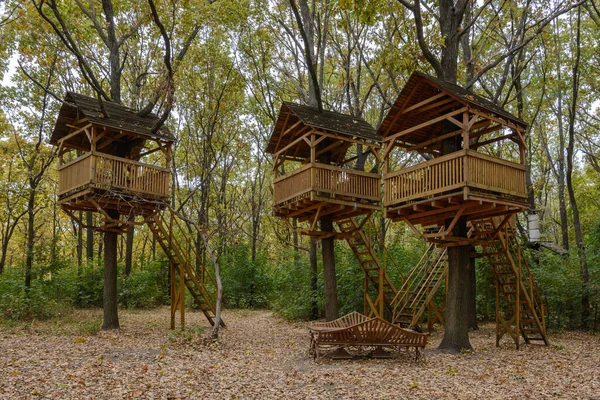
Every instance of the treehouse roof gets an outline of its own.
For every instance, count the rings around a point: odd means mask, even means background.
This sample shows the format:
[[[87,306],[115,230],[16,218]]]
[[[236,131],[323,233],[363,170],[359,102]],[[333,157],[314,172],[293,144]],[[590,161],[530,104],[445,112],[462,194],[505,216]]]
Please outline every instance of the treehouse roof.
[[[74,122],[85,118],[91,124],[102,127],[108,127],[113,132],[123,133],[144,139],[155,139],[169,141],[175,141],[174,137],[166,126],[163,126],[153,134],[152,128],[159,119],[156,115],[151,113],[145,116],[138,116],[135,110],[113,102],[105,101],[72,92],[67,91],[49,143],[56,145],[59,140],[69,134],[73,129]]]
[[[304,134],[314,130],[330,134],[340,139],[355,139],[377,143],[381,143],[381,138],[370,124],[360,117],[356,117],[332,111],[325,110],[321,112],[314,107],[287,102],[283,102],[272,134],[267,147],[267,153],[273,154],[287,146]],[[285,155],[301,158],[310,158],[310,147],[304,140],[300,140],[297,144],[284,152]],[[340,146],[346,149],[351,146],[353,142],[349,140],[345,146]],[[342,158],[345,153],[345,149],[344,152],[336,151]]]
[[[472,112],[476,112],[484,118],[493,118],[495,123],[499,123],[507,127],[525,129],[528,125],[523,121],[492,102],[462,87],[419,72],[414,72],[407,82],[379,128],[378,132],[383,138],[414,128],[411,132],[402,135],[401,141],[407,147],[428,141],[437,136],[441,135],[443,119],[433,124],[424,124],[451,112],[466,107]],[[455,119],[462,122],[462,115],[454,115]],[[418,128],[422,124],[427,126]]]

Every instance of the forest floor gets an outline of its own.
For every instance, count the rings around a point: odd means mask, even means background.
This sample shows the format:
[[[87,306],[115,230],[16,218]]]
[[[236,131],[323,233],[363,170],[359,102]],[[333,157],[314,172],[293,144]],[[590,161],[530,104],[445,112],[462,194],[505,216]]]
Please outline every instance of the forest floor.
[[[561,397],[571,399],[600,399],[600,336],[575,332],[554,333],[550,336],[551,346],[525,345],[518,352],[506,338],[495,348],[494,325],[484,325],[470,336],[475,352],[457,355],[440,354],[433,351],[441,339],[441,331],[433,334],[422,361],[414,361],[412,352],[393,359],[361,359],[337,361],[327,360],[315,363],[308,354],[309,337],[306,323],[292,323],[279,318],[268,311],[226,311],[223,316],[227,324],[218,343],[203,344],[201,326],[209,333],[202,313],[186,313],[188,330],[173,332],[168,330],[169,310],[163,308],[155,310],[121,310],[121,331],[98,331],[102,315],[100,310],[78,310],[64,318],[43,322],[21,323],[11,326],[0,321],[0,398],[91,399],[139,398],[146,399],[227,399],[231,398],[330,399],[446,398],[457,399],[535,399]]]

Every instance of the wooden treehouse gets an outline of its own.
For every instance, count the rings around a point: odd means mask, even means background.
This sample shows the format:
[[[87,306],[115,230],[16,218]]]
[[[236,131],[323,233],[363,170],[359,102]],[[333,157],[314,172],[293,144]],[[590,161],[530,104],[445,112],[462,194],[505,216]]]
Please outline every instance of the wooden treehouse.
[[[273,211],[275,215],[285,220],[291,228],[303,234],[320,238],[333,237],[347,240],[364,272],[365,314],[382,317],[386,314],[391,316],[391,302],[397,292],[386,271],[386,258],[393,262],[385,248],[382,257],[376,254],[363,228],[369,224],[371,214],[381,208],[381,175],[377,172],[366,172],[365,169],[377,170],[380,160],[380,138],[372,127],[362,119],[331,111],[318,112],[317,108],[284,102],[281,107],[267,150],[273,157],[274,190]],[[324,216],[330,216],[334,224],[334,232],[324,232],[318,223]],[[296,225],[293,220],[301,224]]]
[[[289,103],[283,103],[274,130],[267,147],[267,152],[273,155],[274,189],[274,214],[285,219],[295,218],[300,222],[309,222],[309,227],[300,231],[304,234],[322,236],[317,225],[319,219],[329,214],[336,221],[370,213],[380,208],[380,174],[354,169],[352,163],[357,161],[357,156],[347,157],[348,150],[354,145],[365,146],[375,158],[379,159],[380,139],[372,127],[362,119],[330,111],[318,112],[315,108]]]
[[[430,241],[445,242],[457,239],[452,237],[452,230],[461,216],[471,221],[498,216],[515,214],[528,207],[525,177],[525,164],[526,144],[524,138],[526,124],[491,102],[460,87],[420,73],[413,73],[378,130],[383,137],[385,162],[384,173],[385,191],[384,204],[386,216],[393,221],[404,221],[412,227],[419,225],[430,231],[422,235]],[[409,153],[412,162],[399,168],[398,149],[403,156]],[[445,151],[449,141],[454,143],[454,151]]]
[[[129,226],[136,224],[147,224],[170,261],[171,269],[171,325],[174,329],[176,312],[180,311],[182,327],[184,323],[184,288],[188,288],[196,303],[212,324],[215,312],[214,290],[207,287],[214,286],[214,279],[206,267],[196,268],[199,255],[194,252],[195,246],[190,245],[189,230],[190,225],[180,219],[169,206],[171,174],[170,169],[172,143],[176,140],[166,127],[155,128],[159,118],[153,114],[141,116],[133,110],[118,104],[68,92],[65,97],[50,140],[51,144],[58,146],[59,165],[58,202],[62,209],[81,226],[90,229],[121,233]],[[101,223],[95,226],[87,226],[80,217],[81,212],[97,212],[101,217]]]
[[[446,278],[446,247],[471,244],[482,248],[478,256],[487,258],[496,276],[497,292],[497,342],[508,332],[518,347],[521,335],[528,344],[537,339],[547,344],[544,307],[522,252],[514,235],[514,215],[528,207],[526,190],[525,163],[526,150],[524,122],[487,100],[464,89],[421,73],[413,73],[379,128],[379,133],[383,138],[384,178],[384,207],[387,218],[407,223],[416,233],[433,244],[410,274],[392,302],[393,321],[413,328],[427,309],[428,322],[443,321],[442,310],[431,301]],[[463,237],[454,236],[454,228],[461,218],[467,221],[468,233]],[[501,304],[508,310],[505,314],[500,312]]]
[[[138,117],[133,110],[111,102],[100,102],[96,99],[74,93],[67,93],[60,111],[51,139],[51,144],[58,146],[59,168],[58,203],[72,218],[77,219],[76,211],[90,211],[100,213],[105,221],[95,229],[121,231],[137,216],[146,216],[167,208],[169,201],[171,175],[169,167],[173,137],[165,127],[153,133],[152,129],[157,120],[156,116]],[[148,143],[154,144],[154,148],[147,148]]]

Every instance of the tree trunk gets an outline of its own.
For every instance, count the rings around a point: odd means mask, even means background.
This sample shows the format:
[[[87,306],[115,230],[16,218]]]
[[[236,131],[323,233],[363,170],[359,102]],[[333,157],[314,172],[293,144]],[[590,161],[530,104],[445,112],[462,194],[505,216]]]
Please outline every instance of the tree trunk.
[[[469,278],[467,286],[469,303],[468,305],[469,313],[468,312],[469,318],[468,325],[470,330],[478,330],[477,310],[476,291],[477,293],[476,272],[476,259],[473,257],[469,257]],[[469,246],[469,253],[474,252],[475,250],[474,246]]]
[[[6,264],[6,260],[7,248],[8,243],[5,244],[3,240],[2,247],[2,253],[0,256],[0,274],[1,276],[3,272]]]
[[[438,348],[438,349],[453,353],[457,353],[464,349],[469,350],[473,350],[468,337],[469,323],[470,291],[468,287],[471,265],[468,249],[468,246],[455,246],[448,248],[448,283],[446,303],[446,315],[444,337]],[[461,217],[454,230],[454,235],[458,237],[466,237],[467,232],[465,219]]]
[[[568,145],[567,150],[567,169],[566,180],[569,198],[572,211],[576,242],[578,252],[580,267],[580,275],[582,283],[582,295],[581,300],[582,306],[581,323],[582,329],[587,329],[590,315],[590,301],[588,291],[588,287],[590,279],[582,233],[578,205],[575,195],[572,178],[573,172],[574,156],[575,134],[575,125],[577,113],[579,82],[580,71],[579,66],[581,53],[580,50],[580,40],[581,6],[578,10],[576,42],[576,56],[572,71],[572,92],[569,116]]]
[[[76,249],[77,259],[77,264],[80,268],[83,262],[83,230],[81,224],[77,223],[77,245]],[[79,221],[81,221],[83,216],[83,214],[80,210],[79,215]]]
[[[94,257],[94,234],[93,229],[89,228],[93,225],[93,215],[91,211],[86,211],[86,223],[88,226],[86,234],[87,234],[86,239],[86,257],[88,261],[92,261]]]
[[[125,263],[124,275],[128,277],[131,273],[132,269],[133,254],[134,234],[135,229],[134,226],[130,226],[127,230],[126,236]]]
[[[26,254],[25,277],[25,286],[28,290],[31,286],[31,280],[33,260],[34,234],[34,219],[35,215],[34,211],[35,205],[35,198],[36,192],[35,188],[30,189],[27,207],[28,217],[28,224],[26,246]]]
[[[104,309],[102,330],[120,329],[118,314],[117,289],[117,247],[119,234],[115,232],[107,232],[104,232],[104,273],[103,296],[103,309]],[[111,218],[118,219],[119,215],[118,211],[110,210],[108,212]]]
[[[309,246],[310,272],[310,282],[311,302],[311,306],[310,319],[315,320],[319,318],[318,297],[318,284],[317,251],[317,240],[313,237],[311,237]]]
[[[323,273],[325,290],[325,317],[328,322],[337,318],[338,318],[338,301],[336,275],[334,243],[334,237],[323,239],[322,240]],[[333,232],[333,223],[331,214],[321,218],[321,232]]]

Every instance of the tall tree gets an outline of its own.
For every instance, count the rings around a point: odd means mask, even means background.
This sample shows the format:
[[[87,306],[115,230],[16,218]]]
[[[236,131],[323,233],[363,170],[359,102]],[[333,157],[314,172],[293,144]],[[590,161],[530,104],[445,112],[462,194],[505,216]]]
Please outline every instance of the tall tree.
[[[295,0],[290,0],[290,5],[302,40],[304,61],[308,74],[308,104],[323,112],[323,105],[318,70],[318,59],[315,50],[315,21],[307,0],[299,0],[297,5]],[[338,303],[334,237],[332,236],[321,240],[322,247],[323,273],[325,292],[325,317],[328,321],[338,318]],[[332,215],[329,214],[320,218],[320,230],[325,233],[334,231]],[[330,163],[330,156],[327,152],[320,156],[319,162]],[[326,140],[322,142],[322,147],[329,145]],[[326,41],[326,36],[322,35],[319,40]],[[319,46],[325,46],[320,41]],[[329,13],[326,7],[325,13]]]
[[[39,16],[49,24],[66,49],[76,60],[79,72],[83,78],[100,99],[111,101],[121,104],[123,99],[122,84],[127,51],[126,44],[133,36],[138,35],[141,26],[149,20],[145,17],[149,11],[142,6],[125,9],[115,6],[112,0],[101,0],[102,10],[98,10],[95,3],[76,0],[76,5],[71,7],[53,0],[45,1],[31,0]],[[163,42],[164,52],[162,74],[157,74],[161,83],[157,86],[163,88],[146,94],[148,100],[146,106],[139,112],[143,115],[148,114],[162,98],[162,112],[157,125],[152,129],[157,130],[165,122],[173,106],[174,82],[174,70],[183,59],[200,28],[199,24],[192,26],[190,32],[181,45],[178,53],[174,56],[171,42],[173,38],[165,26],[153,0],[147,0],[152,23],[156,27]],[[117,258],[117,249],[118,233],[107,231],[104,235],[104,318],[103,329],[118,329],[119,325],[116,294]],[[77,20],[91,24],[95,37],[85,37]],[[177,4],[171,4],[172,8],[164,11],[173,17],[171,28],[175,28],[178,8]],[[157,61],[149,60],[147,69],[133,80],[137,82],[150,74],[150,65],[157,67]],[[116,211],[109,216],[117,220],[120,216]],[[103,85],[104,77],[108,78],[108,89]],[[108,67],[104,68],[105,60],[108,60]],[[148,26],[145,34],[152,28]],[[97,45],[97,38],[102,45]]]
[[[569,122],[568,133],[566,182],[573,218],[573,224],[580,265],[580,275],[582,283],[582,304],[581,324],[584,329],[588,327],[590,312],[590,300],[588,290],[590,276],[588,268],[584,241],[582,232],[579,208],[573,185],[573,174],[575,154],[575,133],[578,113],[580,81],[581,72],[580,68],[581,54],[581,7],[577,7],[575,39],[575,56],[571,72],[572,76],[571,99],[568,109],[568,120]]]
[[[490,7],[494,0],[488,0],[472,11],[472,16],[465,17],[470,4],[470,0],[439,0],[436,5],[424,0],[398,0],[413,16],[415,29],[420,49],[424,57],[434,70],[438,78],[454,84],[458,83],[459,61],[459,52],[463,36],[470,33],[482,14],[487,11],[497,13],[504,5]],[[470,271],[469,250],[463,246],[455,246],[448,249],[448,282],[446,306],[446,316],[444,336],[439,349],[456,353],[462,349],[472,349],[469,339],[468,332],[470,303],[475,301],[472,290],[463,290],[463,285],[470,286],[469,281],[474,276]],[[537,20],[535,24],[524,26],[519,33],[524,38],[510,47],[505,51],[498,53],[477,71],[465,85],[468,89],[474,85],[482,76],[502,63],[529,43],[557,16],[571,9],[574,5],[561,3]],[[425,14],[437,22],[441,47],[433,51],[430,40],[425,37],[428,28]],[[446,154],[457,150],[463,145],[452,139],[442,142],[442,153]],[[466,219],[460,218],[454,229],[453,236],[466,237],[467,232]],[[452,130],[452,126],[443,126],[441,131]],[[483,35],[490,28],[479,27]]]

